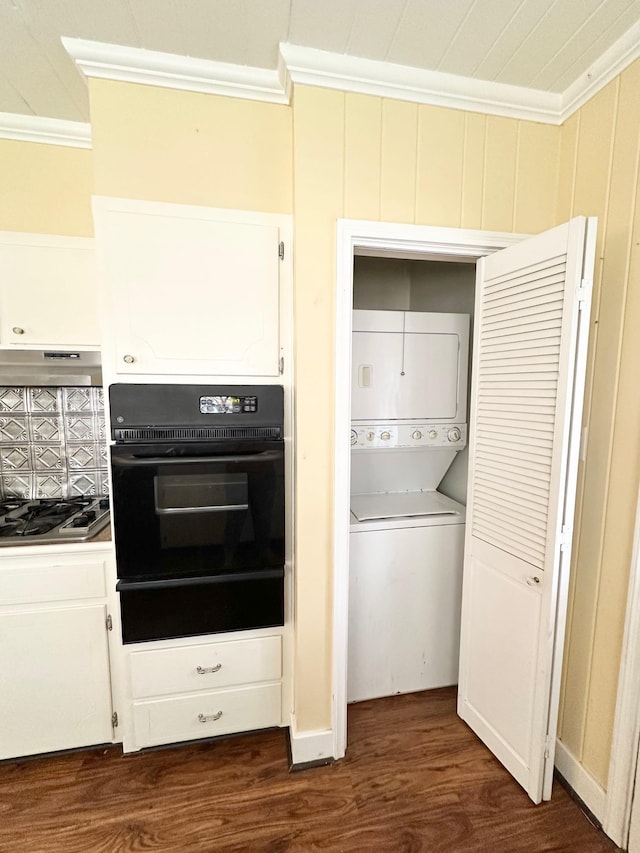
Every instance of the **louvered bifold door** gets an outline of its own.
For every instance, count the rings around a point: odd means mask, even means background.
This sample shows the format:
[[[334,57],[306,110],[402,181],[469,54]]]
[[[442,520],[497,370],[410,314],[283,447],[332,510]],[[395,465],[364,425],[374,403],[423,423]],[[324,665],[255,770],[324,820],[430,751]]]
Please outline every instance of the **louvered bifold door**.
[[[580,218],[482,259],[478,264],[470,435],[470,461],[463,589],[462,625],[458,711],[536,802],[550,795],[569,566],[588,329],[588,308],[593,264],[595,220]]]

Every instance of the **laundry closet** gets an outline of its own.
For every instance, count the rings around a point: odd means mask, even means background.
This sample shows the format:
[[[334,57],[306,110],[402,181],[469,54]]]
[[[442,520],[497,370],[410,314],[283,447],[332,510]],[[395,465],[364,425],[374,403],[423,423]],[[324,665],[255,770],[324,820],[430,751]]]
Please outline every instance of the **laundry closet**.
[[[475,263],[358,256],[354,257],[351,384],[351,439],[350,532],[347,701],[351,702],[457,684],[467,481],[470,366],[475,284]]]

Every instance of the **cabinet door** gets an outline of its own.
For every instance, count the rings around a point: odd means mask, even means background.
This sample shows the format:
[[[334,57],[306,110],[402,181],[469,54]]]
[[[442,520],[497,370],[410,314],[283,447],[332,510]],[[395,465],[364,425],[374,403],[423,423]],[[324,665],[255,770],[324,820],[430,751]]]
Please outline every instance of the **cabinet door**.
[[[3,686],[0,692],[0,759],[110,742],[113,738],[105,605],[50,608],[43,610],[16,610],[3,612],[0,619],[0,682]]]
[[[279,314],[281,221],[287,218],[179,205],[95,199],[94,206],[99,257],[111,306],[111,320],[115,333],[115,356],[117,373],[244,375],[276,376],[279,372]]]
[[[99,347],[100,341],[93,239],[9,233],[4,232],[0,237],[0,344],[21,347],[32,345],[70,348],[79,347]]]

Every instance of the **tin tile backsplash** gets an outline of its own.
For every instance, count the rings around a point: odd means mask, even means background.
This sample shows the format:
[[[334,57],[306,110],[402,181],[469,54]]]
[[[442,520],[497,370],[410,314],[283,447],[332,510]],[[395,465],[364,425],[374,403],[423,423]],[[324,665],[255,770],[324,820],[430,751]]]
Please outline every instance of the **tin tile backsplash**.
[[[0,496],[18,496],[28,498],[64,498],[81,495],[99,495],[108,493],[108,480],[103,389],[99,387],[31,387],[0,386]]]

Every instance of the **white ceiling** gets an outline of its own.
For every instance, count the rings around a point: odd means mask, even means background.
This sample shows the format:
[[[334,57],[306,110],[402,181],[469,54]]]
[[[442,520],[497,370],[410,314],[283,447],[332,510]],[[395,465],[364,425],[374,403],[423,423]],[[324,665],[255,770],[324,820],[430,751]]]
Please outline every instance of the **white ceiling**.
[[[82,121],[90,120],[86,84],[59,40],[66,36],[268,69],[276,69],[280,42],[397,64],[556,93],[563,92],[640,19],[640,0],[0,0],[0,112]]]

